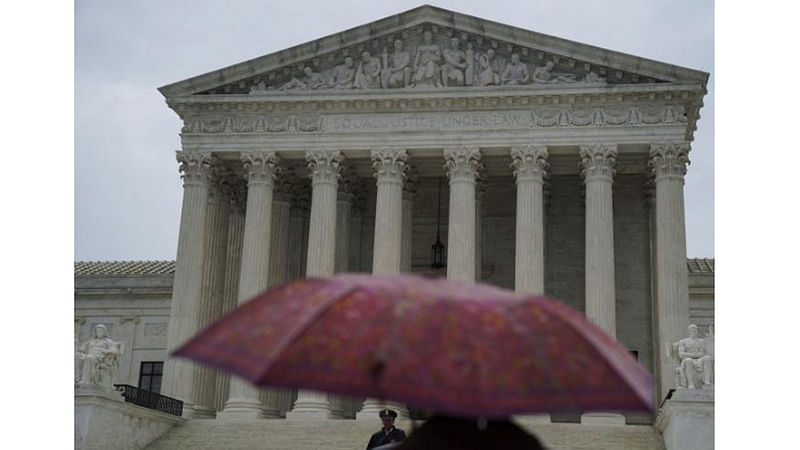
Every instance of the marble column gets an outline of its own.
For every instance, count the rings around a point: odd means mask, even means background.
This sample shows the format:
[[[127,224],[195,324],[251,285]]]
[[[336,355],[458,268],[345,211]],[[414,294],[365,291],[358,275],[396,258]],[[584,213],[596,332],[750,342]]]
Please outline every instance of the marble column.
[[[657,377],[659,384],[658,400],[663,399],[670,388],[675,388],[674,367],[668,355],[666,346],[683,338],[689,321],[688,280],[686,261],[685,215],[683,189],[690,147],[686,141],[676,143],[660,143],[651,145],[649,166],[655,182],[655,222],[656,236],[655,243],[656,327],[656,342],[660,342],[662,347],[657,349]]]
[[[468,281],[475,281],[475,253],[476,245],[475,220],[476,215],[475,202],[476,177],[483,166],[481,162],[481,155],[477,147],[452,147],[444,150],[445,168],[449,181],[450,188],[447,254],[447,278]]]
[[[243,246],[237,304],[241,305],[267,288],[269,277],[271,242],[272,210],[274,180],[279,170],[278,164],[279,160],[275,152],[243,152],[241,157],[244,171],[248,180],[248,190],[245,216],[244,241],[247,244]],[[262,408],[258,389],[241,378],[233,376],[230,381],[229,397],[220,417],[227,419],[249,419],[278,416],[275,411],[266,411]]]
[[[214,166],[212,172],[212,180],[209,191],[208,216],[205,235],[207,252],[203,268],[203,276],[199,316],[199,327],[203,328],[219,317],[221,313],[225,271],[230,187],[229,174],[222,166]],[[193,418],[214,418],[216,414],[215,403],[218,371],[202,365],[197,365],[194,372],[195,381],[193,385],[192,401],[194,405],[189,415]]]
[[[374,243],[373,248],[373,273],[384,274],[400,273],[402,245],[402,192],[406,166],[407,154],[405,150],[382,149],[372,151],[371,156],[377,184]]]
[[[310,277],[323,277],[332,275],[335,271],[337,191],[344,157],[340,151],[310,151],[305,154],[312,183],[312,190],[306,275]],[[293,409],[287,413],[287,419],[302,419],[309,418],[320,419],[331,418],[332,414],[327,393],[300,390]]]
[[[167,354],[170,354],[198,331],[199,298],[201,294],[203,271],[203,264],[206,254],[204,233],[206,228],[210,168],[214,158],[210,152],[190,152],[178,151],[177,157],[184,180],[184,187],[173,288],[167,337]],[[192,411],[190,397],[193,387],[193,364],[188,359],[168,357],[165,363],[161,389],[162,395],[184,400],[184,410],[187,415]]]
[[[377,185],[375,219],[375,229],[373,251],[373,274],[395,274],[400,272],[402,257],[402,218],[403,214],[402,195],[408,156],[406,150],[386,149],[379,149],[371,151],[371,158]],[[359,420],[367,420],[376,418],[380,410],[386,407],[386,403],[378,399],[370,398],[365,400],[361,409],[356,416]]]
[[[525,145],[511,148],[511,153],[513,174],[516,180],[517,194],[516,214],[515,291],[539,295],[544,294],[545,269],[544,264],[544,197],[543,192],[544,180],[548,166],[548,154],[546,146]]]
[[[272,288],[288,280],[289,232],[291,224],[290,219],[291,200],[294,183],[294,173],[290,170],[285,170],[278,174],[273,193],[272,220],[272,232],[270,250],[270,261],[269,278],[267,287]],[[282,411],[286,411],[290,406],[292,399],[292,393],[291,389],[273,388],[261,389],[260,396],[264,410],[273,416],[281,416]]]
[[[225,272],[222,293],[222,303],[220,314],[225,314],[235,308],[237,302],[242,250],[245,219],[245,206],[247,194],[247,185],[243,179],[238,178],[231,182],[229,199],[228,230],[226,238]],[[223,372],[217,372],[215,411],[222,411],[227,400],[230,387],[230,374]]]
[[[586,206],[585,243],[585,304],[587,318],[616,339],[614,249],[612,185],[613,181],[615,161],[617,153],[616,145],[593,145],[581,146],[580,152],[581,164],[586,190],[585,197]]]
[[[412,165],[407,172],[406,180],[403,186],[402,203],[402,238],[401,261],[401,273],[412,273],[413,226],[413,207],[417,190],[418,174],[416,170]]]

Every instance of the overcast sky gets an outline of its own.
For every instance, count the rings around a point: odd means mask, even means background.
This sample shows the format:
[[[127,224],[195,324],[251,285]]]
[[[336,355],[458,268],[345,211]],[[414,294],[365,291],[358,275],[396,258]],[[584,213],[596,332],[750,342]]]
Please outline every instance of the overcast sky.
[[[75,260],[150,260],[175,258],[182,190],[175,153],[180,147],[178,134],[182,123],[168,107],[156,88],[389,16],[422,5],[417,1],[230,1],[139,1],[76,0],[75,21]],[[712,0],[630,1],[429,1],[435,6],[563,38],[711,73],[707,95],[693,143],[685,189],[688,257],[714,257],[714,21]]]

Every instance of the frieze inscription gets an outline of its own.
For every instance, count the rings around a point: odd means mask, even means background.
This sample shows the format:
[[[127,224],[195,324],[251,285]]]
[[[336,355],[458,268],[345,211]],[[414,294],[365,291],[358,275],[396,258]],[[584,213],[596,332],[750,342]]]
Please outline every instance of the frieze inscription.
[[[517,128],[530,126],[531,120],[531,114],[524,112],[513,112],[509,113],[473,113],[451,114],[411,114],[378,116],[374,115],[354,115],[325,117],[324,122],[324,129],[330,131],[358,131],[381,130],[425,130],[480,129]]]
[[[362,114],[330,115],[285,115],[188,117],[182,130],[183,134],[252,134],[330,132],[336,133],[415,130],[464,130],[569,127],[647,126],[686,123],[686,108],[680,104],[655,105],[579,107],[572,106],[558,107],[544,107],[527,110],[508,111],[446,113]]]

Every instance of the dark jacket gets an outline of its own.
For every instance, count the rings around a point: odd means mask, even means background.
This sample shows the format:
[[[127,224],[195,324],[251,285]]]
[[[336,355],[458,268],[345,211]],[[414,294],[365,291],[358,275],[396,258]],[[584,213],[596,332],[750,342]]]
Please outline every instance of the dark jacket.
[[[384,429],[382,429],[372,435],[369,442],[367,446],[367,450],[371,449],[375,447],[391,443],[392,442],[400,442],[406,439],[406,435],[404,431],[395,427],[387,434]]]

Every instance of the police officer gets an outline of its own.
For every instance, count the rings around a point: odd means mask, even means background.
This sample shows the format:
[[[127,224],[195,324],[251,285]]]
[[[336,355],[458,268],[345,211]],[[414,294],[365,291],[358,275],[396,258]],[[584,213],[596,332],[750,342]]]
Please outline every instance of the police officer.
[[[379,416],[382,422],[383,426],[380,430],[372,435],[368,444],[367,450],[380,446],[405,440],[406,436],[404,431],[395,427],[394,422],[398,414],[394,410],[388,409],[384,409],[379,412]]]

